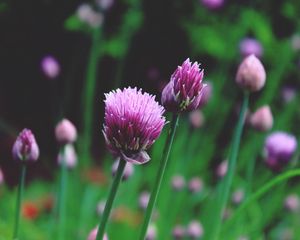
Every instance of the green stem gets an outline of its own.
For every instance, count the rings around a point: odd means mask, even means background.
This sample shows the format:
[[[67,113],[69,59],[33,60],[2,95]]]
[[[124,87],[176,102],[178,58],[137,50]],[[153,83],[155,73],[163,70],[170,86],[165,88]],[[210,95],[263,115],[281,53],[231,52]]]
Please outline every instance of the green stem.
[[[235,171],[238,152],[243,129],[245,114],[247,110],[248,106],[249,98],[249,92],[244,93],[243,101],[238,122],[235,131],[233,138],[229,160],[228,172],[227,173],[217,192],[217,200],[216,211],[214,214],[214,221],[212,226],[210,230],[211,237],[207,238],[211,240],[215,240],[219,239],[219,235],[221,226],[222,216],[223,210],[225,209],[229,196],[230,189],[232,184],[233,178]]]
[[[17,240],[18,238],[19,228],[20,214],[21,204],[24,188],[25,179],[26,171],[26,163],[22,163],[21,172],[21,174],[18,188],[18,192],[16,206],[15,223],[14,229],[13,240]]]
[[[250,204],[256,201],[262,196],[274,187],[279,184],[288,179],[293,177],[300,176],[300,169],[295,169],[283,173],[273,179],[264,185],[247,199],[235,212],[233,216],[228,220],[224,226],[223,231],[229,230],[229,228],[234,222],[247,208]]]
[[[59,195],[58,202],[58,238],[59,240],[63,240],[64,239],[65,221],[65,216],[66,212],[65,208],[66,204],[65,205],[67,186],[67,167],[65,161],[65,147],[62,147],[61,153],[62,157],[62,159],[60,169],[61,170],[60,183]]]
[[[97,67],[99,56],[99,47],[101,43],[101,28],[99,28],[94,30],[92,41],[92,45],[90,51],[89,61],[88,62],[86,75],[82,99],[84,115],[83,113],[83,132],[81,144],[82,146],[81,152],[82,160],[82,164],[86,166],[89,165],[90,159],[90,151],[92,139],[93,113],[93,103],[95,95],[96,85],[97,71]]]
[[[152,191],[145,215],[143,224],[139,239],[144,240],[147,232],[148,227],[152,214],[153,210],[160,188],[161,184],[167,164],[171,148],[174,138],[179,119],[179,115],[177,114],[173,114],[173,118],[171,122],[171,126],[169,131],[168,138],[167,138],[163,152],[162,159],[160,163],[160,165],[156,178],[153,190]]]
[[[120,159],[116,175],[112,184],[110,191],[105,207],[100,224],[99,226],[97,235],[96,240],[102,240],[105,232],[105,230],[107,223],[112,207],[118,188],[120,183],[122,179],[123,172],[126,165],[126,161],[122,159]]]
[[[255,167],[256,158],[254,157],[250,157],[250,159],[248,161],[246,172],[247,175],[246,176],[247,183],[246,194],[246,198],[247,198],[251,195],[252,189],[252,185],[253,175]]]

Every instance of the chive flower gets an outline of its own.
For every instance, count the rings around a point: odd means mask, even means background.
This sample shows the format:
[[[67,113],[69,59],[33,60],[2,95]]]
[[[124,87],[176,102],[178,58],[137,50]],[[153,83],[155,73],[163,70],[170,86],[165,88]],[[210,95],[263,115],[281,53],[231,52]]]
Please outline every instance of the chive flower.
[[[29,161],[35,161],[38,159],[39,155],[39,149],[34,136],[31,130],[25,128],[18,136],[13,146],[12,152],[14,160]]]
[[[77,131],[73,123],[67,119],[63,119],[56,125],[55,132],[56,140],[61,144],[67,144],[75,142],[77,138]]]
[[[143,93],[141,89],[133,88],[128,87],[122,90],[118,89],[107,94],[105,94],[105,120],[103,132],[108,149],[113,155],[133,164],[142,164],[150,160],[150,158],[146,151],[155,141],[159,136],[165,124],[165,119],[163,116],[164,108],[155,101],[155,97],[147,93]]]
[[[199,107],[200,102],[203,92],[205,86],[202,82],[204,74],[204,72],[199,66],[198,62],[192,63],[188,57],[182,65],[178,67],[172,75],[169,83],[165,87],[162,92],[162,97],[161,101],[166,110],[176,113],[187,112],[193,111]]]
[[[266,138],[264,150],[265,156],[265,162],[268,167],[272,170],[278,172],[276,171],[281,171],[284,166],[290,161],[295,152],[297,148],[297,141],[295,137],[294,136],[287,133],[278,131],[271,134]]]

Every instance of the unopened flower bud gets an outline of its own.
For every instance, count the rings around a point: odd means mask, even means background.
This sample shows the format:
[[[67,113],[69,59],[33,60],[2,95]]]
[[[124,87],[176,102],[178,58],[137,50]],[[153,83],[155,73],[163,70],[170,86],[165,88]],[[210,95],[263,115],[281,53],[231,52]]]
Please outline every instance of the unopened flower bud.
[[[41,62],[41,68],[46,77],[50,78],[48,79],[53,79],[57,77],[59,75],[60,71],[60,66],[58,62],[54,57],[50,56],[47,56],[43,58]]]
[[[139,207],[143,209],[146,209],[150,198],[150,193],[145,191],[141,193],[139,199]]]
[[[236,79],[237,84],[243,89],[247,90],[251,92],[259,91],[265,85],[266,77],[266,73],[264,68],[262,64],[258,58],[253,55],[249,55],[251,56],[246,57],[240,65],[237,72]]]
[[[29,161],[35,161],[38,159],[39,155],[39,149],[34,136],[30,129],[24,129],[19,135],[16,140],[13,146],[12,152],[14,160]]]
[[[77,164],[77,155],[74,146],[71,144],[66,144],[64,148],[64,151],[59,153],[58,155],[58,159],[57,159],[59,164],[61,164],[63,160],[66,166],[69,168],[74,168]]]
[[[174,177],[173,175],[172,182],[172,187],[175,191],[179,191],[183,189],[185,185],[185,180],[183,176],[179,175],[175,175]]]
[[[148,226],[148,227],[145,240],[155,240],[157,235],[157,230],[155,225],[151,224]]]
[[[299,197],[295,194],[291,194],[287,196],[284,202],[284,207],[288,210],[292,212],[294,212],[298,210],[299,210],[299,206],[300,202]]]
[[[188,237],[192,238],[193,239],[198,239],[203,236],[204,230],[203,232],[203,228],[201,224],[201,223],[195,220],[194,220],[190,222],[187,228],[187,233]]]
[[[287,133],[278,131],[273,133],[268,136],[265,142],[264,150],[265,158],[266,165],[272,170],[278,172],[276,171],[281,171],[284,166],[289,162],[295,152],[297,148],[297,141],[295,137],[294,136]]]
[[[203,115],[202,111],[199,110],[195,110],[189,113],[189,119],[190,123],[193,128],[199,128],[203,126],[205,121],[204,115]]]
[[[172,75],[170,81],[163,90],[161,100],[162,104],[167,111],[180,113],[181,112],[188,112],[197,109],[199,105],[203,92],[205,86],[202,82],[204,73],[199,67],[199,65],[197,62],[193,63],[188,59],[182,64],[183,65],[178,67]]]
[[[134,171],[134,167],[133,164],[129,163],[127,163],[123,172],[122,180],[125,181],[130,177],[131,177]],[[118,167],[120,159],[119,161],[119,159],[115,161],[112,166],[112,174],[114,177],[117,172]]]
[[[246,57],[252,54],[259,58],[261,58],[263,54],[263,50],[262,46],[260,42],[253,38],[244,38],[240,43],[240,52],[243,57]]]
[[[217,166],[216,173],[217,177],[222,178],[226,175],[228,168],[228,162],[229,161],[225,160],[223,161]]]
[[[174,240],[180,240],[184,238],[186,232],[184,227],[180,225],[176,225],[173,230],[172,233],[172,237],[173,235]]]
[[[87,239],[88,240],[96,240],[97,235],[98,231],[98,227],[97,227],[93,229],[90,233]],[[108,240],[107,234],[104,234],[103,240]]]
[[[58,142],[62,144],[73,143],[77,138],[77,131],[74,125],[69,120],[65,119],[63,119],[56,125],[55,132],[56,138]]]
[[[260,131],[267,131],[271,129],[273,125],[273,118],[271,110],[269,106],[267,105],[261,107],[252,114],[250,115],[249,122],[250,124],[255,130]]]
[[[244,191],[241,189],[239,189],[233,193],[232,198],[232,202],[237,205],[241,203],[243,201],[244,197]]]
[[[203,182],[201,178],[197,177],[193,177],[189,182],[188,184],[188,188],[190,192],[194,193],[198,193],[202,191],[203,187]]]

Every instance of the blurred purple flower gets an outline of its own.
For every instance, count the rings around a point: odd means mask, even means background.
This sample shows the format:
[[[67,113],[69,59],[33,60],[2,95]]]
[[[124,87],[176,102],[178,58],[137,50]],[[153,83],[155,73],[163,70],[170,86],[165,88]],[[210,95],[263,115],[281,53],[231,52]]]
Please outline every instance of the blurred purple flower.
[[[226,175],[228,168],[228,162],[229,161],[225,160],[223,161],[217,166],[216,173],[217,177],[222,178]]]
[[[129,163],[127,163],[124,170],[122,178],[123,181],[126,181],[131,175],[132,177],[133,171],[134,173],[134,168],[133,164]],[[114,177],[116,173],[118,168],[119,162],[120,160],[119,159],[115,161],[112,166],[112,174]]]
[[[293,50],[295,51],[299,51],[300,49],[300,34],[298,33],[299,34],[294,34],[291,38],[291,45]]]
[[[155,225],[151,224],[148,226],[146,237],[145,240],[155,240],[157,235],[157,230]]]
[[[122,90],[118,89],[107,94],[105,94],[106,98],[105,103],[105,120],[103,133],[106,141],[107,147],[113,155],[133,164],[142,164],[150,160],[150,158],[146,151],[155,141],[159,136],[165,124],[165,119],[162,115],[164,112],[164,108],[155,101],[154,96],[144,93],[136,88],[126,88]]]
[[[202,4],[209,9],[215,9],[219,8],[224,4],[224,0],[201,0]]]
[[[297,141],[295,137],[294,136],[287,133],[278,131],[273,133],[268,136],[265,142],[264,150],[265,156],[265,161],[267,165],[271,170],[275,171],[279,171],[289,162],[296,150],[297,146]]]
[[[98,231],[98,228],[97,227],[93,229],[90,233],[87,239],[88,240],[96,240],[97,235]],[[107,234],[105,234],[103,238],[103,240],[108,240]]]
[[[173,240],[180,240],[184,238],[186,232],[184,227],[180,225],[176,225],[173,229],[172,234],[173,238],[175,239]]]
[[[204,73],[199,67],[199,64],[196,62],[192,64],[188,58],[182,65],[178,67],[172,75],[169,83],[165,87],[162,92],[162,96],[161,100],[163,105],[168,111],[173,112],[188,112],[197,109],[199,105],[205,86],[202,82]]]
[[[260,131],[267,131],[271,129],[273,125],[273,116],[270,108],[268,105],[264,105],[256,110],[257,111],[250,115],[249,120],[250,124],[255,130]]]
[[[189,182],[188,184],[188,188],[190,192],[195,193],[201,192],[203,188],[203,182],[201,178],[197,177],[193,177]]]
[[[192,127],[195,128],[199,128],[203,126],[205,121],[204,115],[203,114],[201,110],[197,109],[189,113],[189,121]]]
[[[77,164],[77,155],[74,146],[71,144],[66,144],[65,146],[64,153],[59,153],[58,156],[57,160],[59,164],[61,164],[63,160],[64,162],[66,167],[70,168],[74,168]]]
[[[57,77],[59,75],[60,71],[60,66],[57,60],[52,56],[47,56],[43,58],[41,62],[41,68],[46,77],[50,78],[48,79],[53,79]]]
[[[287,103],[291,102],[295,97],[297,93],[297,91],[295,87],[288,86],[284,86],[281,90],[281,96],[284,102]]]
[[[235,191],[232,196],[232,202],[237,205],[241,203],[243,201],[244,197],[245,194],[243,189],[239,189]]]
[[[188,237],[192,238],[193,239],[198,239],[203,236],[204,230],[203,232],[203,228],[200,222],[196,220],[194,220],[190,222],[187,228],[187,233]]]
[[[202,91],[202,95],[200,100],[199,105],[198,107],[201,108],[205,106],[208,102],[210,99],[212,94],[213,88],[212,84],[209,82],[208,81],[204,82],[204,84],[205,86]]]
[[[291,194],[287,196],[284,202],[284,207],[288,210],[292,212],[294,212],[298,210],[299,210],[300,201],[298,195],[294,194]]]
[[[114,3],[114,0],[96,0],[96,2],[101,9],[105,11],[106,11],[112,7]]]
[[[77,10],[77,15],[80,20],[81,21],[91,27],[95,27],[94,28],[101,26],[104,20],[104,18],[103,14],[94,10],[91,5],[84,3],[79,6]]]
[[[253,38],[246,38],[241,41],[239,46],[240,48],[240,52],[243,57],[247,57],[249,55],[254,54],[256,57],[261,58],[263,54],[263,48],[260,42],[257,40]]]
[[[31,130],[25,128],[19,135],[16,140],[13,146],[12,152],[14,160],[29,161],[35,161],[38,159],[39,155],[39,149],[34,136]]]
[[[0,167],[0,185],[3,184],[4,180],[4,175],[2,170]]]
[[[55,132],[56,139],[59,143],[63,144],[72,143],[76,141],[77,137],[77,131],[73,123],[67,119],[63,119],[56,125]]]
[[[182,190],[185,185],[185,180],[183,176],[179,175],[176,175],[172,177],[172,187],[175,191],[179,191]]]
[[[144,191],[140,194],[139,199],[139,207],[143,209],[146,209],[150,198],[150,193],[145,191]]]

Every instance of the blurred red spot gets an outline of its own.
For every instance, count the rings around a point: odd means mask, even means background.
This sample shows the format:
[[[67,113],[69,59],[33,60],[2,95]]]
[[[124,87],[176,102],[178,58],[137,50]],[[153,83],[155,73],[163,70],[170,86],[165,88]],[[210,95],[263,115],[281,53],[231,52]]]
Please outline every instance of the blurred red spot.
[[[23,202],[22,209],[22,214],[24,218],[31,220],[33,220],[37,218],[39,214],[39,209],[34,203],[30,202],[25,202],[24,204]]]

